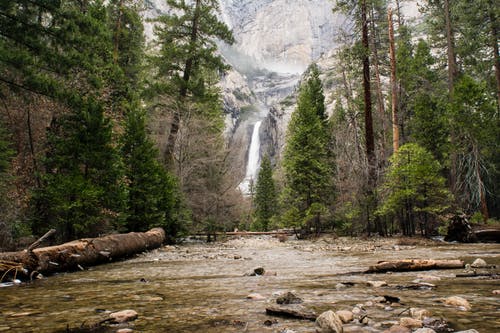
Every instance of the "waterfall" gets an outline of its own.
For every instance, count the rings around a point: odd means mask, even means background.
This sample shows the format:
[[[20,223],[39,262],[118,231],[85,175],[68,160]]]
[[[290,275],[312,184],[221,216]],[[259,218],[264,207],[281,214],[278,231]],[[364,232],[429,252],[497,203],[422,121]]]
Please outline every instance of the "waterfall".
[[[250,146],[248,154],[248,161],[247,163],[245,179],[240,183],[239,188],[243,194],[250,194],[251,185],[256,182],[257,175],[260,163],[260,138],[259,131],[262,121],[257,121],[254,126],[253,129]]]

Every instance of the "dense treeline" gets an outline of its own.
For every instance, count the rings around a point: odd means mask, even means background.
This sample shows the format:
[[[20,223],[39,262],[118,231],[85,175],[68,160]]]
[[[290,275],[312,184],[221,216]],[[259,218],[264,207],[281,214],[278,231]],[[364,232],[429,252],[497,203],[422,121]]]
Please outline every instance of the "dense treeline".
[[[499,108],[500,64],[498,40],[500,10],[493,0],[477,0],[472,7],[467,1],[429,0],[422,5],[422,22],[407,22],[400,9],[405,0],[338,0],[331,7],[349,17],[352,26],[340,33],[334,68],[325,68],[320,61],[308,69],[296,94],[297,104],[289,125],[282,161],[263,160],[250,205],[242,200],[231,152],[224,137],[224,116],[218,84],[221,74],[229,68],[217,51],[218,40],[230,44],[235,40],[227,26],[218,20],[218,0],[166,1],[172,12],[154,19],[154,40],[146,47],[140,0],[20,0],[0,2],[0,247],[7,248],[22,236],[40,235],[51,228],[57,228],[59,241],[119,231],[142,231],[158,225],[166,230],[170,241],[187,232],[214,232],[239,227],[261,230],[284,226],[310,233],[332,228],[353,234],[372,233],[434,234],[448,213],[462,211],[485,223],[500,216],[500,123]]]
[[[425,1],[421,7],[421,20],[408,23],[401,8],[408,1],[368,0],[340,0],[335,2],[333,10],[345,14],[353,24],[338,33],[340,46],[337,51],[335,68],[323,68],[322,80],[328,83],[332,108],[326,135],[325,128],[315,127],[305,115],[304,108],[311,116],[317,108],[304,93],[312,83],[306,74],[297,97],[297,106],[290,123],[283,160],[276,169],[276,177],[282,190],[280,210],[273,219],[276,225],[300,227],[309,232],[332,226],[351,234],[368,233],[390,234],[400,232],[406,235],[433,235],[446,223],[450,215],[460,212],[473,216],[474,221],[482,223],[492,222],[500,216],[499,197],[500,116],[499,112],[500,62],[498,47],[499,9],[493,1],[477,1],[472,7],[468,1]],[[333,157],[326,164],[336,172],[335,180],[331,182],[332,173],[326,169],[319,173],[323,160],[316,151],[326,148]],[[323,96],[323,91],[317,90],[317,101]],[[316,185],[309,186],[313,178]]]
[[[215,222],[232,219],[227,210],[234,196],[230,191],[236,187],[228,176],[229,159],[222,134],[224,124],[219,92],[213,86],[219,79],[219,72],[228,68],[216,53],[215,38],[232,43],[231,31],[216,19],[217,1],[200,0],[187,4],[183,1],[167,1],[176,13],[159,17],[155,23],[155,45],[146,50],[141,1],[127,0],[100,1],[46,0],[21,0],[0,2],[0,96],[1,100],[0,151],[0,206],[3,214],[0,220],[0,247],[7,248],[16,237],[41,234],[55,227],[60,241],[118,231],[142,231],[155,226],[163,226],[172,242],[189,227],[200,231],[215,227]],[[166,149],[160,153],[149,133],[150,116],[162,112],[170,121]]]

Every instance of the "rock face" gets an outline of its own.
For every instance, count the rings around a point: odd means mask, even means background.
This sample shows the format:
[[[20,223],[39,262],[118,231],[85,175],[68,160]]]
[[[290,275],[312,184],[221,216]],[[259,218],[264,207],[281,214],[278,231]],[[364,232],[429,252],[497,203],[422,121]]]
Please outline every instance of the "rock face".
[[[343,333],[342,322],[338,315],[334,311],[329,310],[321,314],[316,320],[316,333]]]

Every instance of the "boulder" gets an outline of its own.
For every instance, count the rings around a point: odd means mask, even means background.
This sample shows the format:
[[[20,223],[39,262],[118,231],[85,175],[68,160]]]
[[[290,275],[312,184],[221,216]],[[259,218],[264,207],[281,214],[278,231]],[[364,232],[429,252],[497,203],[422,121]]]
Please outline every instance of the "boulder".
[[[302,299],[291,292],[287,292],[286,294],[280,296],[276,299],[276,303],[279,304],[298,304],[303,303],[303,300]]]
[[[342,322],[338,315],[334,311],[330,310],[321,314],[316,320],[316,333],[343,333]]]
[[[469,302],[465,299],[461,297],[457,296],[452,296],[452,297],[445,298],[443,302],[447,305],[458,307],[466,311],[467,311],[471,310],[471,306]]]
[[[434,317],[427,317],[422,320],[424,327],[433,329],[434,331],[439,332],[448,332],[453,331],[449,326],[447,321],[443,319]]]
[[[402,326],[410,328],[421,328],[423,325],[422,321],[420,320],[409,317],[401,317],[399,321],[399,325]]]
[[[109,314],[109,318],[110,318],[116,323],[123,323],[133,321],[137,319],[138,318],[138,314],[136,311],[132,310],[123,310],[121,311],[120,311]]]
[[[410,316],[415,319],[419,320],[423,320],[426,317],[430,317],[431,315],[431,314],[428,310],[420,308],[410,308]]]
[[[347,323],[352,321],[354,319],[354,315],[351,311],[345,310],[338,310],[340,311],[336,311],[336,313],[339,318],[343,323]]]
[[[471,265],[472,268],[487,268],[488,266],[484,259],[478,258],[479,259],[475,259]]]

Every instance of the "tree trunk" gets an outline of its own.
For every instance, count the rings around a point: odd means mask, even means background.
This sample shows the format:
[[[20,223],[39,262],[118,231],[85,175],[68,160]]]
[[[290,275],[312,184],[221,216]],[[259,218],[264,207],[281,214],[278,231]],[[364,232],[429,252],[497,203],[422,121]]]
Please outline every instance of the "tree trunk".
[[[488,7],[489,17],[490,15],[491,35],[492,33],[491,39],[493,51],[493,55],[495,71],[496,82],[497,88],[497,110],[500,110],[500,56],[498,42],[498,33],[497,18],[495,14],[495,7],[492,0],[489,0],[488,3],[489,9]]]
[[[382,134],[381,132],[382,140],[381,139],[382,146],[382,158],[385,163],[387,142],[386,141],[387,126],[386,122],[385,113],[384,101],[380,70],[379,65],[379,60],[377,46],[377,37],[375,25],[374,20],[374,10],[372,5],[370,13],[371,41],[371,48],[373,55],[373,63],[375,71],[375,79],[377,90],[377,107],[380,119],[382,126]]]
[[[389,8],[388,13],[389,34],[390,52],[391,76],[392,104],[392,116],[393,138],[393,153],[397,152],[399,148],[399,133],[397,111],[397,107],[398,103],[397,96],[398,92],[397,90],[396,67],[395,43],[394,38],[394,34],[392,14],[392,10],[393,9]]]
[[[8,252],[0,253],[0,263],[5,262],[16,263],[26,269],[24,273],[17,269],[17,275],[24,274],[28,277],[35,272],[47,274],[58,272],[72,271],[84,267],[112,261],[161,246],[165,239],[165,233],[163,229],[159,228],[155,228],[147,232],[143,233],[132,232],[125,234],[115,234],[97,238],[81,239],[59,245],[30,250],[26,250],[17,252]],[[8,271],[0,264],[0,276]]]
[[[119,43],[120,32],[121,28],[122,10],[123,0],[120,0],[118,4],[118,15],[116,25],[116,29],[114,39],[114,40],[113,61],[116,66],[118,63]]]
[[[460,269],[464,267],[464,262],[460,260],[435,260],[403,259],[405,260],[384,261],[378,262],[375,266],[370,266],[366,273],[381,273],[390,271],[395,272],[414,271],[418,271],[440,269]]]
[[[368,181],[366,193],[368,202],[371,202],[374,198],[374,191],[376,184],[376,165],[373,124],[371,93],[370,77],[369,42],[368,30],[367,9],[366,0],[363,0],[361,4],[362,41],[363,49],[363,80],[365,124],[365,140],[367,157],[368,173]],[[367,207],[367,231],[369,235],[371,231],[370,215],[371,207]]]
[[[165,162],[168,164],[172,163],[174,155],[174,150],[178,132],[180,127],[181,113],[188,91],[188,87],[190,79],[191,78],[195,59],[191,52],[190,57],[186,59],[183,75],[182,84],[179,90],[179,106],[174,111],[173,117],[169,134],[167,141],[165,153]],[[192,22],[190,40],[190,46],[192,52],[198,38],[199,23],[201,12],[201,0],[196,0],[195,9]]]
[[[455,80],[457,76],[457,67],[456,62],[455,49],[454,32],[451,20],[451,16],[449,4],[449,0],[444,0],[444,3],[445,29],[447,44],[447,53],[448,75],[448,79],[449,99],[450,105],[453,101],[454,89]],[[456,153],[452,149],[450,156],[451,161],[450,176],[450,182],[454,193],[456,192],[457,174],[457,157]],[[452,145],[456,143],[456,135],[452,129],[450,134],[450,138]]]

